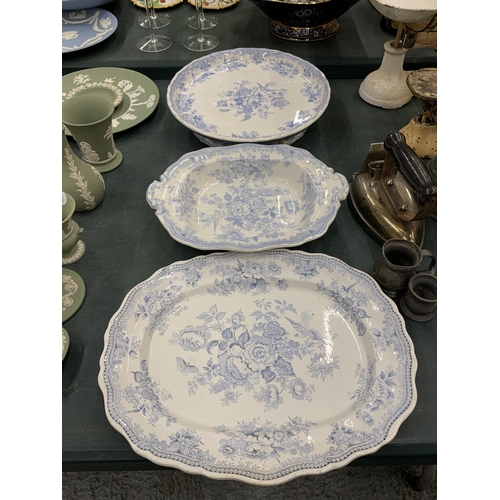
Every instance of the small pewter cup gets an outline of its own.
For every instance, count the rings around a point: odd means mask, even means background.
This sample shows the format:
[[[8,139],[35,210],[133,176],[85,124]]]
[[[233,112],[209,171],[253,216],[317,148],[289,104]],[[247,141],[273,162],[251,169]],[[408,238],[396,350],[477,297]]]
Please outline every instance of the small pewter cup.
[[[437,278],[434,274],[420,273],[415,275],[409,280],[408,289],[400,302],[400,309],[402,313],[410,319],[417,322],[423,322],[428,321],[435,316],[437,309]]]
[[[377,282],[385,294],[391,298],[397,298],[402,296],[406,292],[410,278],[418,272],[426,272],[430,274],[435,274],[436,259],[431,251],[422,249],[416,244],[410,241],[402,239],[390,239],[385,242],[382,248],[382,256],[374,263],[372,275]],[[430,261],[427,265],[422,268],[419,267],[425,257],[429,257]]]

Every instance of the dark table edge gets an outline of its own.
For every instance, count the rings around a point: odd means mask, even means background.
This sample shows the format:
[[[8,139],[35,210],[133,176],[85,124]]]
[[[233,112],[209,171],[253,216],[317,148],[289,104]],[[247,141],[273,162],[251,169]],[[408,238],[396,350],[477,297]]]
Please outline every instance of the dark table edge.
[[[82,471],[86,472],[105,471],[133,471],[156,470],[165,470],[171,468],[161,466],[140,457],[130,460],[125,459],[123,460],[110,459],[98,460],[93,459],[73,461],[69,455],[62,460],[62,472],[78,472]],[[430,451],[427,453],[419,455],[405,455],[402,449],[390,456],[370,455],[358,458],[345,466],[412,466],[433,465],[437,465],[437,452]]]

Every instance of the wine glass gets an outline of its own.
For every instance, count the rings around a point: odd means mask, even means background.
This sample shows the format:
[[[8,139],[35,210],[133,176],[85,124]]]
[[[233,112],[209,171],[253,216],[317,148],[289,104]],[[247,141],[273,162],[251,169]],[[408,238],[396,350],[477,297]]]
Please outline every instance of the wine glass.
[[[203,1],[199,3],[201,3],[200,7],[198,7],[198,0],[196,0],[196,5],[197,13],[194,15],[188,18],[186,23],[188,27],[195,29],[199,29],[198,24],[198,11],[200,12],[201,20],[202,21],[201,28],[203,30],[207,30],[216,27],[218,24],[218,19],[213,16],[205,16],[203,6]]]
[[[163,51],[167,49],[172,45],[172,41],[168,36],[162,35],[157,35],[154,33],[155,27],[155,20],[151,16],[151,11],[154,11],[153,4],[154,0],[144,0],[144,4],[146,9],[146,16],[149,18],[150,34],[142,38],[137,42],[136,47],[143,52],[154,53]]]
[[[200,52],[212,50],[219,45],[219,40],[215,37],[211,35],[207,35],[203,33],[202,2],[204,0],[196,0],[197,34],[186,37],[183,42],[184,47],[192,51]]]
[[[139,17],[137,21],[138,25],[144,28],[150,29],[148,28],[159,29],[168,26],[172,20],[168,14],[164,13],[159,14],[155,12],[154,5],[154,0],[143,0],[146,11],[146,14]],[[148,7],[148,2],[151,1],[151,5]],[[148,14],[148,10],[149,8],[149,16]]]

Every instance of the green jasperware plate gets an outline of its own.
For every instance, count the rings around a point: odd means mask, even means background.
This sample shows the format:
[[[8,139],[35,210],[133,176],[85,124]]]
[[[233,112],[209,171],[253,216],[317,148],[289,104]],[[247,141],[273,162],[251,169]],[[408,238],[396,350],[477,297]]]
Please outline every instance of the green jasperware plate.
[[[81,306],[85,297],[86,291],[85,283],[79,274],[74,271],[67,268],[62,268],[62,321],[63,323],[72,317],[78,310]]]
[[[121,89],[123,96],[121,103],[117,105],[112,116],[113,133],[121,132],[137,125],[150,116],[159,104],[159,89],[151,79],[139,72],[124,68],[110,67],[99,67],[73,72],[62,77],[62,101],[70,98],[76,88],[97,82],[106,83]],[[69,131],[65,133],[70,136]]]
[[[70,339],[67,331],[63,328],[62,329],[62,360],[64,360],[68,350],[70,342]]]

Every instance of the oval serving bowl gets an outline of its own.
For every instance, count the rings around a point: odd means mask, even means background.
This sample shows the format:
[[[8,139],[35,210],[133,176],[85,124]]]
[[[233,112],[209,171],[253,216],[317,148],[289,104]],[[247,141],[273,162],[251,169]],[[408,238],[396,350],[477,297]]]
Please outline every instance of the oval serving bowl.
[[[153,182],[148,188],[146,198],[164,227],[175,240],[192,247],[205,250],[234,250],[242,252],[297,246],[320,237],[328,230],[348,192],[348,181],[342,174],[336,173],[305,150],[286,145],[237,144],[232,146],[204,149],[186,154],[168,168],[158,181]]]
[[[250,142],[258,143],[281,142],[290,144],[290,138],[298,139],[310,125],[320,118],[328,106],[331,91],[329,83],[325,76],[317,67],[302,59],[284,52],[263,48],[240,48],[213,53],[199,58],[188,64],[175,75],[167,89],[167,103],[174,117],[194,132],[199,139],[208,138],[210,146]]]
[[[373,278],[331,256],[284,249],[252,253],[230,252],[209,254],[169,265],[133,288],[126,296],[105,330],[98,382],[104,398],[106,416],[113,428],[126,438],[134,452],[156,464],[217,479],[238,480],[255,485],[277,485],[305,475],[320,474],[343,467],[355,459],[377,451],[395,437],[402,422],[413,412],[417,398],[415,380],[417,365],[413,344],[394,302],[383,293]]]

